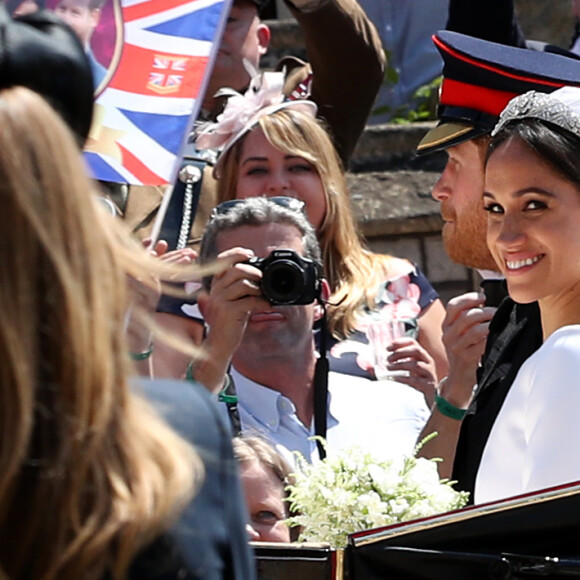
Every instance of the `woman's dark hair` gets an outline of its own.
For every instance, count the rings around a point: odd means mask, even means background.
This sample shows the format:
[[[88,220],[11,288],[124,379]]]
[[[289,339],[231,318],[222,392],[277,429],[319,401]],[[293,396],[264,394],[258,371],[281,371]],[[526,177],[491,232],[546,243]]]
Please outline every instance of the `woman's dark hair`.
[[[573,183],[580,186],[580,137],[560,127],[549,122],[533,118],[510,121],[496,136],[492,137],[487,151],[485,161],[486,165],[491,155],[503,144],[513,138],[518,139],[543,159],[556,171]]]

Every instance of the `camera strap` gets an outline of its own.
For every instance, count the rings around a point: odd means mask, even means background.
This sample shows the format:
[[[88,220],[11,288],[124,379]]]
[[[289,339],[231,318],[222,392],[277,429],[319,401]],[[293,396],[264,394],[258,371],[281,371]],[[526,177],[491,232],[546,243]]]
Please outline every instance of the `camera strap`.
[[[327,336],[326,309],[323,304],[324,313],[320,322],[319,349],[319,357],[316,363],[314,378],[314,419],[315,435],[326,440],[328,404],[328,381],[329,365],[327,357]],[[322,461],[326,456],[325,444],[318,437],[316,440],[319,456]]]
[[[238,406],[238,399],[233,379],[229,371],[226,374],[224,385],[218,396],[218,400],[226,405],[227,410],[232,429],[233,436],[236,437],[241,435],[241,423]]]

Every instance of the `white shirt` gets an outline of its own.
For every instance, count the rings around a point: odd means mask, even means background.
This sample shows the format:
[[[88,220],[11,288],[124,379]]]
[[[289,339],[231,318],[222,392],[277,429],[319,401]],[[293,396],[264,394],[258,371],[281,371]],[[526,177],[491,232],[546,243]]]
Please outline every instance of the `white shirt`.
[[[580,479],[580,325],[570,325],[555,331],[544,343],[521,367],[497,417],[484,450],[475,483],[474,502],[478,504],[534,491]]]
[[[359,377],[329,372],[329,400],[327,420],[327,452],[329,456],[338,452],[343,448],[357,445],[381,459],[398,457],[412,454],[419,435],[429,416],[429,411],[423,394],[409,386],[392,381],[372,381]],[[297,416],[295,407],[291,400],[278,392],[254,382],[233,369],[231,374],[235,384],[243,434],[260,434],[270,441],[290,463],[294,464],[293,451],[298,451],[310,462],[318,460],[318,453],[315,441],[308,440],[314,435],[314,425],[304,426]]]
[[[491,279],[496,280],[502,280],[506,278],[500,273],[492,270],[477,270],[477,271],[483,280]]]

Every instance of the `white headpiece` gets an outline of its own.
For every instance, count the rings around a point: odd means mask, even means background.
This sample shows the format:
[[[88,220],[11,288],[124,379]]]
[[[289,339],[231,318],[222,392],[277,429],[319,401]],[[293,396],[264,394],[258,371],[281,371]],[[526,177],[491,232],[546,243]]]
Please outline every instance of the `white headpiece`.
[[[563,87],[549,94],[532,91],[523,94],[512,99],[500,115],[499,120],[491,133],[492,137],[500,131],[512,120],[531,118],[542,120],[558,126],[580,138],[580,88],[572,87]]]

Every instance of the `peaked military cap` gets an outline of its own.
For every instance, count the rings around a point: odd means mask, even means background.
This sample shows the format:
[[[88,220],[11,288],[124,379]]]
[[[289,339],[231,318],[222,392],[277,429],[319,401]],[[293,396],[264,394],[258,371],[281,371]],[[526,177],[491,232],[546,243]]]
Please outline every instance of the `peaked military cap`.
[[[56,15],[48,11],[43,10],[36,13],[12,19],[4,5],[0,1],[0,89],[18,86],[24,86],[44,97],[63,118],[76,135],[81,145],[85,140],[91,127],[94,95],[94,86],[90,64],[83,48],[75,33]]]
[[[434,34],[433,40],[444,61],[443,76],[438,109],[439,124],[427,133],[417,147],[418,154],[435,152],[491,132],[501,112],[512,98],[530,90],[549,93],[564,86],[580,86],[580,61],[556,54],[513,47],[491,42],[445,30]]]

